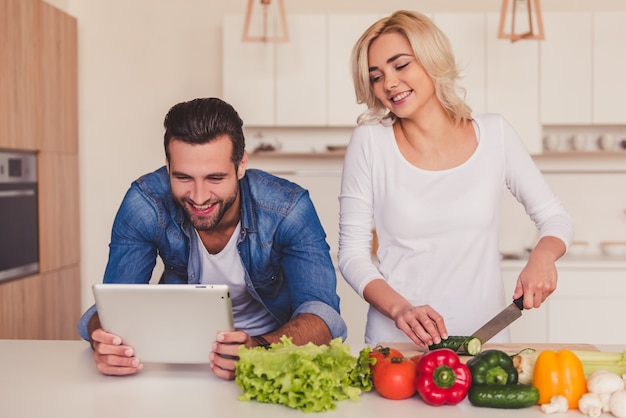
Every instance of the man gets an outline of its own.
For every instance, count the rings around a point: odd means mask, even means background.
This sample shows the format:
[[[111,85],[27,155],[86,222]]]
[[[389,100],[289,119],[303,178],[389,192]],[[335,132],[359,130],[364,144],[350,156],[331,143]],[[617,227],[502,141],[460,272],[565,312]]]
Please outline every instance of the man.
[[[292,183],[258,170],[247,170],[247,157],[241,119],[230,105],[216,98],[209,98],[180,103],[171,108],[164,121],[166,166],[133,182],[122,202],[113,225],[109,258],[103,282],[149,283],[158,253],[165,265],[161,283],[202,283],[202,277],[217,278],[230,287],[236,331],[219,333],[209,355],[211,371],[220,378],[233,379],[238,350],[241,344],[250,347],[278,341],[282,335],[290,336],[295,344],[328,344],[332,338],[346,337],[346,326],[339,314],[339,298],[336,292],[336,277],[324,231],[307,191]],[[82,315],[79,325],[80,335],[92,344],[97,369],[104,374],[119,375],[134,374],[142,369],[142,361],[134,356],[133,348],[123,344],[123,337],[108,333],[101,329],[94,305]]]

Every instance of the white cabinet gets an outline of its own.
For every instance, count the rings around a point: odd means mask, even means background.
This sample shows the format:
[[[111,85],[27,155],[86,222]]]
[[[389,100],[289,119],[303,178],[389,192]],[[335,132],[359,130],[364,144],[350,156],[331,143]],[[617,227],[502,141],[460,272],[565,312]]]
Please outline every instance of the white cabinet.
[[[274,125],[275,101],[275,78],[274,73],[275,61],[274,57],[275,53],[274,44],[270,43],[248,42],[242,42],[243,25],[244,19],[243,15],[226,15],[223,21],[223,56],[222,97],[236,109],[246,126],[270,126]]]
[[[367,28],[381,17],[375,14],[329,14],[328,27],[328,126],[346,127],[355,126],[357,117],[367,109],[365,105],[356,103],[351,67],[351,56],[353,47],[359,38]]]
[[[540,308],[524,311],[522,317],[515,321],[510,327],[513,342],[566,343],[620,344],[624,342],[624,333],[616,324],[617,318],[623,317],[623,310],[626,303],[626,260],[617,261],[601,259],[583,262],[563,259],[557,263],[559,275],[557,289]],[[507,297],[511,296],[519,273],[524,265],[520,262],[504,262],[502,270]]]
[[[626,18],[626,12],[594,12],[594,39],[593,48],[594,54],[593,91],[593,107],[594,123],[599,124],[626,124],[626,111],[624,111],[624,102],[626,98],[626,84],[623,79],[626,72],[626,45],[624,41],[626,37],[626,26],[624,22]]]
[[[223,22],[223,98],[237,109],[246,126],[268,127],[275,126],[326,126],[327,57],[325,48],[326,42],[326,15],[288,15],[288,22],[290,41],[286,43],[245,42],[241,41],[244,19],[243,15],[225,15]]]
[[[541,122],[547,125],[610,125],[626,123],[626,114],[623,110],[623,102],[626,95],[626,86],[621,80],[626,70],[626,45],[619,41],[626,36],[626,29],[623,24],[626,12],[553,12],[544,14],[544,21],[546,29],[546,40],[540,43],[541,53]]]
[[[326,15],[287,15],[290,42],[276,43],[275,92],[276,105],[274,123],[278,126],[290,127],[295,126],[323,126],[327,125],[326,116],[327,63],[326,44]]]
[[[466,89],[466,103],[471,107],[474,114],[486,112],[486,35],[486,15],[482,13],[435,13],[432,19],[437,25],[448,37],[452,45],[461,76],[460,85]]]
[[[352,127],[356,125],[356,117],[366,109],[365,105],[357,105],[353,86],[350,60],[352,48],[365,29],[380,17],[374,14],[350,15],[297,14],[288,16],[289,42],[272,43],[252,42],[242,42],[243,15],[226,15],[223,22],[223,97],[237,109],[247,126],[262,127]]]
[[[497,33],[500,15],[496,13],[487,13],[487,111],[502,114],[511,124],[521,137],[529,152],[536,154],[541,153],[542,149],[541,128],[538,106],[539,102],[539,50],[538,42],[532,41],[528,42],[524,41],[513,42],[497,38]]]
[[[593,89],[592,78],[592,42],[593,38],[592,13],[586,12],[558,13],[554,12],[543,13],[546,39],[539,44],[541,68],[540,95],[541,123],[548,125],[585,125],[592,124]],[[605,83],[612,88],[611,83]]]

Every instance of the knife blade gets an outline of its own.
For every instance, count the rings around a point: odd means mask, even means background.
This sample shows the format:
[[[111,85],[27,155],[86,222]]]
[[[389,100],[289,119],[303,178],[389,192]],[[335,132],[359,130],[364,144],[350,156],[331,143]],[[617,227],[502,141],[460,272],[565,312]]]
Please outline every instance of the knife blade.
[[[489,340],[502,330],[508,326],[522,315],[523,305],[523,295],[516,299],[508,306],[477,330],[471,336],[479,339],[483,344]]]

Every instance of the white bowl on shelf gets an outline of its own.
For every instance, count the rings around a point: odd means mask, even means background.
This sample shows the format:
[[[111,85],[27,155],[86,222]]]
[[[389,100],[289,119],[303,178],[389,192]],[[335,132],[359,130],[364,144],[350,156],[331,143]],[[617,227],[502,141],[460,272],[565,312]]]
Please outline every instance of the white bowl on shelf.
[[[587,250],[589,242],[585,241],[573,241],[568,250],[567,254],[573,256],[581,256],[585,254]]]
[[[626,241],[607,241],[605,242],[601,242],[600,244],[603,254],[613,257],[626,257]]]

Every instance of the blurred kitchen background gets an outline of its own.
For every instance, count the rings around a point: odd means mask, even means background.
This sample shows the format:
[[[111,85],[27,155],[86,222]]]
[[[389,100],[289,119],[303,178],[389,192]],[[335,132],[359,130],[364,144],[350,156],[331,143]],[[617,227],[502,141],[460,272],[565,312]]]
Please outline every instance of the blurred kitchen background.
[[[503,0],[334,0],[284,0],[289,38],[288,42],[242,42],[242,36],[248,0],[0,0],[1,45],[12,45],[1,53],[0,110],[9,129],[0,128],[0,148],[39,152],[40,273],[0,282],[0,338],[78,339],[74,326],[79,314],[94,302],[90,285],[101,281],[107,258],[111,225],[119,204],[132,180],[164,164],[162,118],[173,104],[198,97],[220,97],[232,103],[245,121],[250,164],[289,178],[309,188],[325,225],[334,258],[337,250],[338,195],[343,151],[362,107],[355,105],[349,63],[351,48],[366,26],[398,9],[413,9],[429,14],[451,39],[460,64],[468,102],[475,112],[500,112],[515,126],[546,177],[575,219],[577,247],[560,262],[560,288],[545,306],[511,331],[516,341],[555,342],[573,338],[578,327],[587,323],[596,343],[622,343],[596,326],[602,317],[621,314],[626,286],[626,249],[607,254],[602,246],[626,242],[626,83],[622,80],[626,70],[626,2],[619,0],[541,0],[545,40],[523,39],[515,42],[497,37]],[[526,251],[536,240],[534,228],[517,202],[507,194],[503,202],[501,244],[504,278],[511,292]],[[366,306],[338,275],[339,290],[350,333],[349,342],[362,342]],[[45,132],[54,110],[65,122],[53,148],[27,139],[24,133]],[[38,65],[39,90],[24,79],[29,64]],[[17,127],[10,124],[10,112],[17,113],[23,123]],[[583,315],[581,306],[590,307],[598,316]],[[46,108],[38,107],[40,94],[47,95]],[[42,58],[30,48],[43,43]],[[535,0],[514,0],[523,8]],[[20,101],[24,90],[31,101]],[[30,105],[38,108],[33,120]],[[12,240],[0,231],[0,240]],[[40,119],[44,127],[32,127]]]

